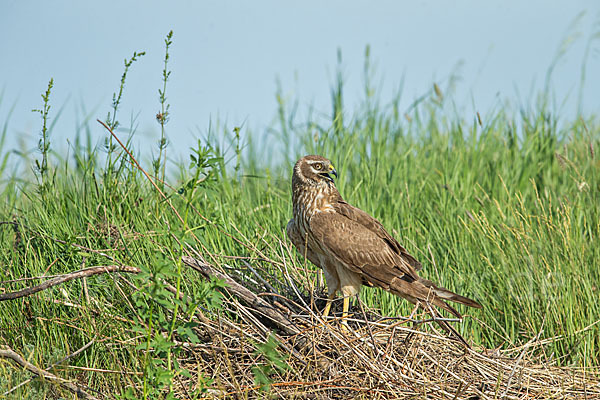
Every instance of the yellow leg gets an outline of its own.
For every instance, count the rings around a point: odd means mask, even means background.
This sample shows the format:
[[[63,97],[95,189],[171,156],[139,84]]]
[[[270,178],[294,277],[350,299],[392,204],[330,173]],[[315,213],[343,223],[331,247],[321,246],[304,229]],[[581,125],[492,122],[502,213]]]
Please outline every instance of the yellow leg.
[[[335,297],[335,292],[331,293],[330,293],[327,300],[326,306],[323,312],[322,317],[325,319],[329,314],[332,302]]]
[[[344,295],[343,302],[342,322],[342,323],[345,328],[347,328],[348,324],[347,323],[348,314],[349,306],[350,299],[349,296],[345,296]]]

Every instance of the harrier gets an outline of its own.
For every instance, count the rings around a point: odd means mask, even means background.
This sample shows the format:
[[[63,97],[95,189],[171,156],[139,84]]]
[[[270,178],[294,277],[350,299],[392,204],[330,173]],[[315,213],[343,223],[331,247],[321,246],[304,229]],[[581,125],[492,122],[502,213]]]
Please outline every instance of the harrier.
[[[436,317],[436,312],[430,305],[441,307],[457,317],[462,317],[446,300],[478,308],[482,306],[475,301],[452,292],[418,276],[416,271],[421,270],[421,264],[387,232],[380,222],[365,212],[345,202],[336,188],[333,178],[337,173],[330,161],[321,156],[309,155],[298,160],[293,169],[292,188],[293,217],[286,226],[287,235],[299,252],[324,271],[329,295],[323,314],[324,318],[329,314],[332,301],[339,290],[343,295],[343,322],[348,315],[349,297],[358,294],[361,285],[378,287],[422,306]],[[456,333],[446,322],[437,322],[446,330]]]

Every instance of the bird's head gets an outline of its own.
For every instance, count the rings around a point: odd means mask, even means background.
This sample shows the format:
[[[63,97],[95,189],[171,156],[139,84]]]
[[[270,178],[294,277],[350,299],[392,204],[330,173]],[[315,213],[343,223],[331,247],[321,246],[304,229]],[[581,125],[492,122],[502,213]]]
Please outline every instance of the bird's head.
[[[334,184],[333,176],[337,177],[338,175],[336,170],[328,159],[317,155],[307,155],[298,160],[294,167],[292,179],[299,183],[315,186],[326,185],[328,186]]]

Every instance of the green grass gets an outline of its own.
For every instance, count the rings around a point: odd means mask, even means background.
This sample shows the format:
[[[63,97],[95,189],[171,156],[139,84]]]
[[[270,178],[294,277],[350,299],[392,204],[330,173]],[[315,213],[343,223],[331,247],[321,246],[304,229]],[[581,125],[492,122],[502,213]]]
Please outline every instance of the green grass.
[[[383,106],[368,89],[364,105],[351,116],[342,108],[342,81],[332,90],[333,116],[330,120],[297,123],[282,100],[278,112],[280,122],[268,142],[239,142],[240,137],[252,138],[251,132],[212,131],[196,150],[194,165],[173,165],[168,182],[176,188],[165,190],[183,223],[118,146],[107,156],[81,132],[75,132],[77,146],[69,159],[49,158],[46,174],[53,184],[44,186],[43,197],[34,176],[8,173],[4,161],[0,207],[0,287],[12,292],[39,281],[2,282],[27,277],[59,274],[109,262],[105,256],[73,245],[102,251],[122,263],[146,269],[145,275],[117,277],[107,274],[74,281],[22,299],[0,302],[0,344],[8,344],[38,366],[47,366],[93,339],[97,342],[72,364],[99,369],[148,371],[148,360],[134,342],[152,320],[166,332],[173,332],[171,311],[190,316],[194,309],[164,306],[171,301],[157,282],[163,277],[204,307],[211,302],[211,289],[190,271],[182,270],[179,260],[185,242],[200,250],[223,256],[246,256],[261,271],[274,273],[259,255],[234,239],[245,237],[270,257],[281,257],[273,237],[283,237],[285,225],[290,217],[290,170],[297,156],[315,152],[331,159],[339,172],[338,188],[346,200],[377,217],[424,266],[421,275],[483,304],[482,310],[458,309],[469,316],[457,328],[470,342],[491,348],[516,346],[536,336],[552,339],[542,351],[561,365],[599,366],[600,354],[600,271],[600,154],[600,124],[592,116],[558,124],[558,115],[545,106],[509,117],[509,111],[500,109],[483,121],[461,121],[438,89],[424,95],[406,115],[398,111],[397,102]],[[407,302],[378,290],[365,288],[360,297],[385,315],[408,315],[413,307]],[[140,377],[88,372],[84,375],[92,387],[110,385],[120,394],[129,384],[141,384]],[[0,394],[30,376],[0,359]],[[35,383],[13,392],[17,399],[50,396],[46,385]],[[148,347],[161,349],[152,333],[147,335]],[[11,158],[30,170],[33,160]],[[147,170],[162,171],[160,163],[143,166]],[[241,261],[227,259],[228,265],[243,268]],[[271,162],[265,161],[264,147],[274,156]],[[0,160],[5,160],[9,149],[0,148]],[[177,348],[167,346],[168,359]],[[314,283],[316,267],[309,266]]]

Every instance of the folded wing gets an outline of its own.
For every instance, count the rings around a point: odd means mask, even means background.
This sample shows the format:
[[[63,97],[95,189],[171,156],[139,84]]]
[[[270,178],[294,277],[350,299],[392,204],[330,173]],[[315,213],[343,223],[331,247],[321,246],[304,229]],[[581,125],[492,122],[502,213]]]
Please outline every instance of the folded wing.
[[[333,205],[335,210],[349,219],[356,222],[369,230],[385,241],[386,245],[390,247],[391,250],[404,259],[415,271],[419,271],[422,267],[420,262],[418,261],[402,246],[398,242],[393,236],[388,233],[379,221],[362,210],[349,204],[342,200]]]
[[[310,219],[310,228],[313,235],[327,251],[347,268],[361,275],[364,282],[371,286],[376,286],[404,298],[414,303],[420,302],[433,304],[447,310],[454,315],[460,318],[460,314],[443,300],[453,301],[474,307],[481,307],[477,302],[437,286],[430,281],[420,278],[405,256],[397,252],[385,236],[361,224],[359,220],[354,220],[341,213],[317,213]],[[373,225],[374,218],[370,217],[369,223]],[[357,216],[356,207],[352,212]]]

